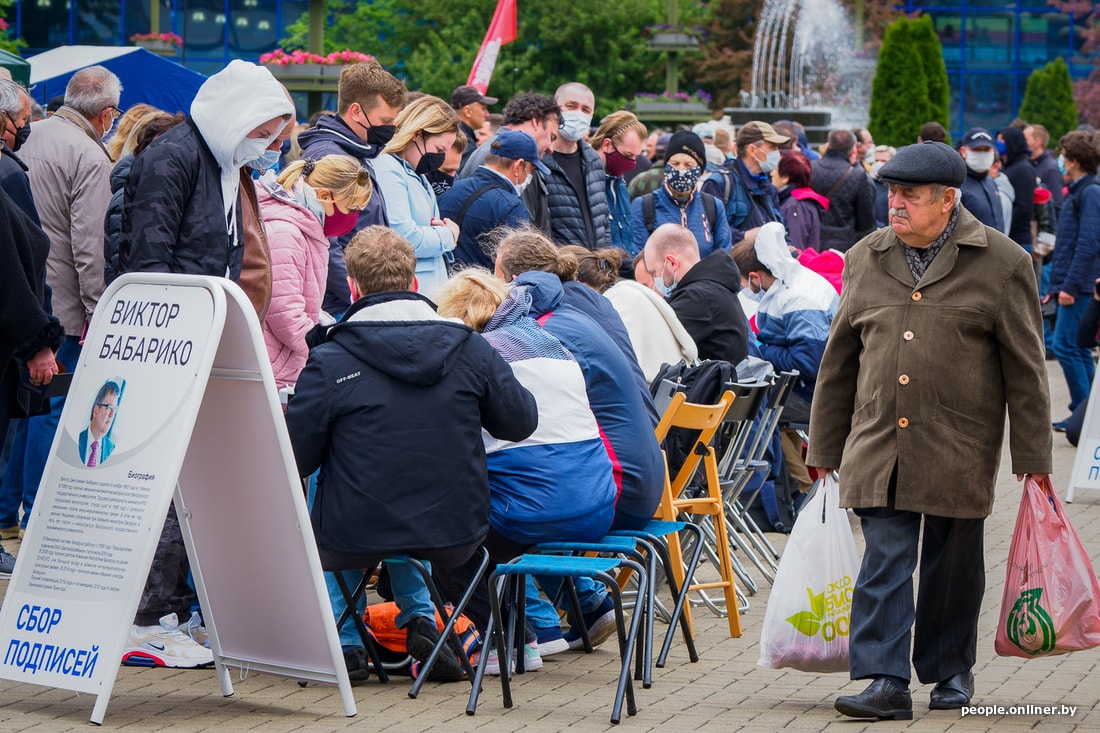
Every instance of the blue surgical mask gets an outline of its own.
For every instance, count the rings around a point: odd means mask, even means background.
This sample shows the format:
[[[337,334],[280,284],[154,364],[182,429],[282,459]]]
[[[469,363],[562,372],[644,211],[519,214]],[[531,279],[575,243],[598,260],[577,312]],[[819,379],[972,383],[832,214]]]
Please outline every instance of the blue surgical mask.
[[[771,173],[778,165],[781,156],[780,151],[774,150],[767,153],[764,161],[760,162],[761,171],[764,173]]]
[[[248,166],[258,171],[264,171],[272,169],[278,164],[281,154],[281,150],[274,150],[266,149],[259,157],[249,162]]]
[[[1066,172],[1065,169],[1065,162],[1064,155],[1060,154],[1057,160],[1057,167],[1059,171],[1064,176]]]
[[[674,280],[671,285],[665,285],[663,278],[665,265],[662,265],[661,271],[654,279],[654,285],[657,291],[666,299],[670,296],[675,289],[678,283]]]
[[[562,112],[559,133],[564,139],[575,142],[581,140],[589,132],[592,118],[592,116],[579,111],[566,111]]]

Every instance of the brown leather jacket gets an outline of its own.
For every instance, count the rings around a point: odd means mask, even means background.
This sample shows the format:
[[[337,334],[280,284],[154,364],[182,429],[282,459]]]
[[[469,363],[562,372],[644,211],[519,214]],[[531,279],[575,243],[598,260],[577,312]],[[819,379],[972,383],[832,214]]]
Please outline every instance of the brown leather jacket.
[[[240,176],[241,206],[240,210],[244,245],[243,261],[239,285],[244,290],[256,311],[260,321],[264,321],[272,297],[272,278],[270,250],[259,212],[256,191],[249,168],[241,168]]]

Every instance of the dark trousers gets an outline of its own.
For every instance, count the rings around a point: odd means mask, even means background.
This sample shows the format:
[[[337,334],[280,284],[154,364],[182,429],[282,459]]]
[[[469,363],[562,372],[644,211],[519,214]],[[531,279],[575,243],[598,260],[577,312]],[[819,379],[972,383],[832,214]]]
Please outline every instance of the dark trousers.
[[[857,509],[867,546],[852,600],[850,639],[850,673],[852,680],[887,675],[910,680],[909,660],[911,629],[913,636],[912,662],[921,683],[936,683],[973,667],[976,659],[977,626],[985,583],[983,544],[985,519],[958,519],[894,510],[891,491],[891,508]],[[913,595],[914,574],[918,561],[918,542],[920,546],[920,577],[915,609]]]
[[[135,617],[134,624],[141,626],[153,626],[158,624],[161,617],[176,612],[179,623],[185,623],[190,617],[191,609],[197,597],[187,582],[190,569],[179,521],[173,501],[169,508]]]

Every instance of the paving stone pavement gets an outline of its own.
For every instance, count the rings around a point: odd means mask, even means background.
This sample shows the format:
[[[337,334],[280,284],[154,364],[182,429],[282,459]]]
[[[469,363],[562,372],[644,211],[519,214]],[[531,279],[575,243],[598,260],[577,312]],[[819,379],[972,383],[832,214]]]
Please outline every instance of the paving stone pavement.
[[[870,723],[842,718],[831,706],[836,695],[857,692],[865,685],[841,674],[821,675],[757,667],[759,634],[769,591],[766,581],[743,618],[743,637],[729,639],[726,621],[701,608],[694,613],[700,662],[689,664],[682,643],[675,643],[666,669],[655,669],[652,689],[637,689],[639,714],[623,718],[620,729],[634,731],[823,731],[906,730],[934,732],[1013,731],[1039,729],[1046,733],[1100,731],[1100,649],[1035,660],[996,657],[993,644],[1009,544],[1019,502],[1019,485],[1008,471],[1007,457],[1002,463],[995,511],[986,524],[987,589],[980,623],[975,704],[983,706],[1057,708],[1056,713],[1033,712],[962,716],[959,711],[927,711],[928,686],[914,685],[914,721]],[[104,721],[104,729],[187,732],[394,731],[446,730],[450,733],[469,731],[600,731],[612,729],[609,718],[617,662],[612,642],[591,655],[566,653],[547,659],[542,669],[515,679],[513,709],[503,709],[498,682],[487,680],[476,717],[465,716],[468,684],[428,684],[417,701],[407,699],[408,679],[396,678],[384,686],[372,679],[354,686],[358,716],[345,718],[335,685],[312,684],[302,689],[295,681],[268,674],[232,672],[235,695],[222,698],[213,671],[121,668]],[[94,696],[0,680],[0,732],[86,730]],[[1100,492],[1083,491],[1067,511],[1095,565],[1100,566]],[[1054,485],[1064,497],[1075,450],[1056,434]],[[1063,418],[1067,395],[1060,369],[1048,363],[1056,419]],[[18,552],[18,542],[4,542],[9,551]],[[863,541],[853,520],[860,552]],[[769,535],[781,545],[782,536]]]

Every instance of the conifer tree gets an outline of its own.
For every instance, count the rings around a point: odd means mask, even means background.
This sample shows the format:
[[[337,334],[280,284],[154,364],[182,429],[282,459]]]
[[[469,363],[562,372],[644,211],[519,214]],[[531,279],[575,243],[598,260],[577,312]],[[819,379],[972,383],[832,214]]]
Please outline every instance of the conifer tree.
[[[1019,117],[1033,124],[1041,124],[1048,129],[1052,143],[1056,141],[1065,133],[1075,129],[1077,122],[1077,111],[1068,67],[1062,58],[1058,58],[1033,71],[1028,79],[1024,99],[1018,112]]]
[[[910,21],[904,17],[887,26],[873,83],[868,128],[876,142],[897,147],[915,143],[921,126],[931,119],[932,107],[928,95],[928,84],[919,50],[914,41]]]

